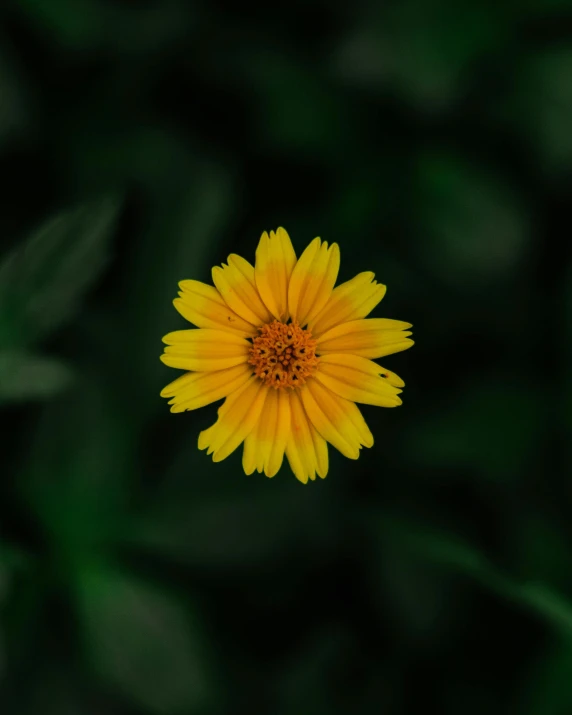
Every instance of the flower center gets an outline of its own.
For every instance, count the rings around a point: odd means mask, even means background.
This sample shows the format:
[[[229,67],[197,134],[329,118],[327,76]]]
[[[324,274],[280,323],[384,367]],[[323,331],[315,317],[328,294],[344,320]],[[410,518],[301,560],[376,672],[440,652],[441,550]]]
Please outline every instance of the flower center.
[[[293,389],[305,383],[307,378],[315,371],[318,363],[315,353],[317,341],[312,339],[310,331],[302,329],[297,322],[285,324],[275,320],[257,329],[260,335],[253,339],[253,345],[250,351],[249,363],[254,366],[254,373],[268,384],[276,388],[289,388]]]

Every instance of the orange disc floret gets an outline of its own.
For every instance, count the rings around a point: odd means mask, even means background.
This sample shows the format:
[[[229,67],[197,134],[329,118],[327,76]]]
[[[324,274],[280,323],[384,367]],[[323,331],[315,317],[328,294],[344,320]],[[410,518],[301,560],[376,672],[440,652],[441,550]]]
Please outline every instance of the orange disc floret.
[[[260,334],[253,339],[253,345],[250,351],[249,363],[254,366],[254,373],[268,384],[277,389],[287,387],[293,389],[305,383],[307,378],[315,372],[318,362],[315,353],[317,341],[313,339],[309,330],[302,329],[297,322],[283,323],[275,320],[258,329]]]

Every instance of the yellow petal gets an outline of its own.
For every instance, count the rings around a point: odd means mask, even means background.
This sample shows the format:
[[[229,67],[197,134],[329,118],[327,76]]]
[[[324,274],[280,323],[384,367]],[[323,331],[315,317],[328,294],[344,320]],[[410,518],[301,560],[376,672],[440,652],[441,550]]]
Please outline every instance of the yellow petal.
[[[238,333],[244,337],[250,337],[256,334],[254,326],[244,320],[227,306],[216,288],[196,280],[184,280],[179,283],[179,297],[173,301],[175,307],[184,318],[199,328],[206,328],[228,330]]]
[[[309,327],[314,337],[318,338],[331,328],[341,323],[366,317],[381,300],[386,293],[386,286],[376,283],[373,272],[363,272],[334,289],[329,300],[321,312],[309,323]]]
[[[193,382],[197,373],[191,372],[187,372],[164,387],[160,394],[161,397],[173,397],[188,386]]]
[[[316,458],[316,472],[321,478],[325,478],[327,475],[329,467],[329,459],[327,442],[317,431],[311,423],[310,425]],[[314,479],[313,475],[311,478]]]
[[[191,372],[184,375],[165,387],[161,393],[162,397],[171,397],[171,412],[175,413],[197,409],[226,397],[243,386],[252,374],[252,370],[248,364],[242,364],[237,366],[223,370],[212,372]]]
[[[269,237],[268,232],[263,233],[256,251],[255,272],[255,282],[261,297],[269,310],[276,319],[285,322],[288,316],[288,288],[291,275],[296,262],[296,255],[289,236],[285,229],[279,227],[275,234],[272,230]]]
[[[213,371],[226,369],[247,362],[251,343],[235,333],[211,329],[194,329],[170,332],[162,339],[167,345],[161,359],[165,364],[175,368],[194,371]]]
[[[243,455],[243,466],[246,474],[251,474],[255,469],[259,472],[264,472],[269,477],[273,477],[279,470],[282,464],[284,453],[290,432],[290,410],[289,395],[283,390],[276,390],[269,388],[261,416],[256,426],[245,439]]]
[[[406,329],[412,327],[410,323],[395,320],[374,318],[357,320],[339,324],[322,334],[318,340],[317,350],[319,354],[338,353],[349,353],[368,358],[379,358],[406,349],[414,344],[412,340],[407,339],[412,333]]]
[[[237,391],[227,399],[229,406],[225,409],[219,408],[217,422],[209,428],[200,433],[198,443],[199,449],[208,449],[208,454],[213,454],[213,462],[219,462],[229,456],[246,438],[258,423],[269,389],[259,378],[252,376],[243,388]]]
[[[357,407],[352,403],[338,396],[325,387],[317,379],[311,379],[300,391],[305,412],[312,423],[321,436],[329,442],[347,457],[351,459],[358,459],[360,446],[365,443],[362,438],[365,432],[358,430],[354,423],[357,419],[355,411]],[[369,435],[366,442],[370,441]]]
[[[385,378],[381,376],[384,371],[375,363],[364,358],[348,354],[330,354],[320,358],[319,366],[314,378],[337,395],[351,401],[385,407],[393,407],[401,404],[401,399],[397,396],[401,391],[389,383]]]
[[[315,480],[316,471],[323,479],[328,473],[328,450],[326,440],[318,433],[313,425],[309,420],[304,409],[299,392],[295,390],[289,394],[291,413],[291,428],[286,448],[286,454],[291,468],[297,479],[303,483],[307,483],[308,479]]]
[[[347,416],[352,423],[357,432],[360,443],[360,449],[362,445],[370,449],[373,446],[374,442],[373,434],[371,432],[361,412],[355,403],[349,401],[349,406],[346,407]]]
[[[385,379],[390,384],[398,388],[403,388],[405,385],[404,381],[395,373],[383,367],[378,365],[378,366],[382,372],[380,372],[381,377]]]
[[[300,257],[292,273],[289,289],[288,300],[290,315],[293,320],[297,320],[302,326],[312,320],[324,308],[331,296],[338,273],[340,262],[340,254],[338,245],[334,243],[328,249],[328,243],[316,238],[308,246]]]
[[[257,443],[257,431],[258,425],[253,428],[253,429],[249,435],[245,438],[243,450],[242,464],[245,474],[249,475],[256,471],[260,472],[263,470],[259,466],[258,462]]]
[[[269,389],[261,415],[255,427],[245,440],[245,448],[247,455],[252,452],[254,459],[253,467],[260,473],[264,472],[265,465],[268,461],[272,445],[272,440],[278,415],[278,397],[274,389]],[[250,474],[254,469],[243,461],[243,465],[246,473]],[[251,448],[251,444],[246,445],[247,442],[252,443],[253,449]]]
[[[249,323],[255,326],[259,326],[272,320],[272,316],[264,304],[260,296],[255,283],[255,274],[254,267],[243,258],[235,254],[230,254],[228,258],[228,265],[216,266],[212,269],[212,275],[215,285],[228,307]]]

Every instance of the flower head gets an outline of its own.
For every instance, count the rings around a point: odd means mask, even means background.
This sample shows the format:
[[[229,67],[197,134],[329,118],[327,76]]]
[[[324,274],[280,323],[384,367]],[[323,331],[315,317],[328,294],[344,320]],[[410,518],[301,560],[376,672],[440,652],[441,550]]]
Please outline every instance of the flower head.
[[[401,405],[399,394],[404,383],[398,376],[372,360],[412,347],[410,323],[382,318],[365,319],[385,295],[386,287],[376,282],[373,273],[365,272],[334,288],[341,256],[337,245],[314,239],[297,260],[288,232],[281,228],[261,235],[254,266],[238,255],[230,254],[227,264],[212,269],[214,287],[194,280],[182,280],[175,308],[197,328],[172,332],[162,338],[167,346],[161,358],[166,365],[187,371],[164,389],[160,395],[170,398],[171,412],[193,410],[224,398],[215,423],[199,435],[198,447],[211,453],[215,462],[221,461],[244,443],[242,464],[246,473],[263,472],[270,478],[279,471],[285,455],[294,474],[302,482],[326,476],[328,469],[328,442],[349,458],[358,459],[361,447],[372,447],[374,438],[355,402],[387,407]]]

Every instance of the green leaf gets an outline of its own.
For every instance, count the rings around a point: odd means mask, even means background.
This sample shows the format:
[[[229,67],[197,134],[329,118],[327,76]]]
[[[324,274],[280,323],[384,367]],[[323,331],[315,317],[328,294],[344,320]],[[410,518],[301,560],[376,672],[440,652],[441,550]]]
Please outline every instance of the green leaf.
[[[146,583],[114,570],[97,567],[78,573],[78,607],[83,626],[88,659],[101,679],[118,690],[123,696],[141,708],[143,712],[161,715],[174,715],[201,712],[211,697],[208,669],[202,638],[187,609],[168,594]]]
[[[131,520],[125,532],[127,543],[145,553],[151,553],[178,563],[220,569],[252,567],[270,563],[297,543],[307,556],[322,553],[336,543],[337,527],[333,514],[338,507],[332,506],[332,500],[341,499],[336,487],[335,460],[328,476],[334,486],[322,490],[323,482],[310,484],[303,488],[292,475],[286,462],[274,479],[251,478],[240,472],[240,454],[231,455],[228,469],[223,470],[196,447],[196,439],[185,439],[189,448],[181,451],[169,470],[165,471],[152,496],[152,501]]]
[[[570,600],[557,593],[548,584],[532,582],[523,584],[505,583],[503,589],[506,594],[521,602],[542,617],[551,623],[561,633],[572,639],[572,604]]]
[[[20,0],[18,7],[19,11],[25,15],[41,29],[43,33],[54,36],[56,40],[70,47],[85,47],[94,44],[104,33],[105,14],[101,5],[94,0],[56,0],[46,3],[41,0]]]
[[[0,540],[0,607],[9,594],[12,585],[12,581],[14,574],[20,575],[28,570],[33,562],[32,561],[30,555],[12,544],[9,544]]]
[[[0,551],[0,605],[1,607],[8,594],[10,588],[11,582],[11,574],[8,563],[4,562],[3,555]]]
[[[281,154],[296,152],[301,157],[325,157],[329,159],[347,150],[349,145],[358,138],[351,122],[351,112],[342,97],[331,84],[322,80],[318,75],[308,72],[296,56],[288,57],[274,47],[252,46],[245,52],[239,52],[233,69],[242,69],[242,82],[252,86],[261,97],[255,117],[257,121],[257,135],[262,142]]]
[[[36,631],[34,641],[30,644],[24,661],[27,667],[26,687],[22,688],[17,684],[18,678],[14,678],[10,685],[2,694],[1,700],[3,708],[1,712],[20,715],[35,715],[42,713],[49,715],[112,715],[119,715],[121,709],[106,699],[103,711],[99,694],[94,695],[93,690],[85,687],[84,675],[79,673],[76,659],[65,659],[59,656],[58,648],[50,637],[45,642]],[[44,627],[40,626],[40,632],[44,632]],[[15,665],[11,661],[12,673]],[[13,652],[9,653],[13,661]]]
[[[480,551],[456,536],[428,527],[388,515],[383,515],[376,520],[377,525],[386,533],[386,538],[395,539],[401,544],[424,556],[429,560],[449,570],[466,575],[497,594],[520,605],[530,611],[535,613],[558,633],[572,641],[572,601],[559,593],[549,584],[537,581],[517,580],[501,572]]]
[[[30,445],[29,453],[18,482],[22,496],[33,510],[59,554],[61,562],[67,566],[80,562],[95,545],[99,549],[116,535],[121,521],[133,472],[132,453],[135,438],[122,401],[105,382],[85,378],[76,382],[75,388],[46,406]]]
[[[538,457],[540,446],[539,436],[543,433],[545,421],[545,406],[540,389],[517,382],[485,380],[482,384],[475,383],[467,392],[456,395],[454,404],[438,413],[433,412],[424,419],[420,419],[410,434],[410,444],[415,445],[408,457],[416,463],[434,467],[464,467],[468,474],[476,472],[494,481],[505,483],[517,478],[531,461]]]
[[[572,662],[572,644],[559,642],[554,644],[548,651],[541,654],[532,672],[523,679],[524,686],[522,704],[518,711],[524,715],[561,715],[572,712],[572,689],[571,684]]]
[[[301,644],[292,657],[285,657],[285,665],[272,684],[276,692],[277,715],[289,715],[305,713],[330,713],[347,712],[340,701],[340,689],[332,681],[332,673],[354,655],[359,658],[359,647],[352,632],[336,623],[318,632]],[[351,712],[355,712],[354,707],[356,703],[352,702]]]
[[[30,344],[63,325],[74,316],[81,306],[81,300],[100,275],[108,260],[111,236],[118,210],[118,204],[116,200],[106,199],[82,206],[74,210],[58,215],[33,234],[25,243],[8,255],[0,265],[0,344],[21,346]]]
[[[162,351],[161,336],[178,327],[188,328],[189,324],[179,316],[171,303],[177,294],[179,281],[188,278],[207,280],[213,263],[221,262],[226,256],[220,254],[219,246],[225,231],[234,201],[234,179],[225,167],[202,161],[199,165],[186,167],[189,173],[193,168],[196,173],[192,184],[178,176],[162,182],[160,198],[133,261],[129,297],[122,320],[134,329],[129,335],[131,350],[140,357],[131,365],[131,383],[137,387],[132,399],[137,403],[139,416],[145,415],[144,405],[155,412],[160,406],[159,392],[162,386],[174,379],[173,371],[165,368],[158,358]],[[146,386],[144,392],[137,386],[137,380]]]
[[[445,565],[454,570],[479,576],[488,569],[488,561],[484,556],[458,537],[441,531],[435,528],[388,514],[382,514],[377,518],[375,523],[380,527],[381,531],[390,542],[395,540],[398,544],[423,555],[431,561]]]
[[[365,16],[334,58],[335,69],[346,81],[375,88],[386,85],[420,111],[442,111],[463,96],[469,74],[473,66],[483,57],[506,45],[507,33],[502,10],[480,3],[465,3],[462,8],[451,0],[435,0],[429,3],[422,0],[402,0],[397,3],[366,4]]]
[[[384,618],[390,609],[390,616],[398,625],[404,638],[413,642],[426,641],[441,644],[447,642],[447,634],[451,632],[459,621],[460,615],[466,612],[465,590],[453,576],[440,573],[424,555],[388,539],[381,539],[374,557],[369,565],[368,571],[382,597],[377,602]]]
[[[522,509],[513,523],[513,532],[511,540],[515,545],[515,552],[513,560],[517,573],[525,575],[530,579],[537,581],[550,583],[560,588],[567,588],[570,582],[569,575],[570,551],[566,528],[566,517],[562,520],[556,518],[553,514],[546,513],[531,506],[530,511]]]
[[[16,70],[14,56],[5,55],[3,50],[0,57],[0,143],[4,143],[4,141],[20,131],[27,123],[27,107],[25,86],[20,75]],[[0,34],[0,46],[5,44],[4,34]]]
[[[485,167],[468,161],[462,157],[440,152],[422,154],[418,164],[419,220],[420,250],[425,261],[440,278],[455,287],[465,289],[473,287],[480,290],[484,282],[504,279],[516,270],[528,246],[530,237],[528,220],[524,206],[506,183]]]
[[[41,399],[48,399],[63,391],[71,382],[73,375],[69,367],[57,360],[48,357],[12,350],[0,351],[0,402],[18,402]]]
[[[510,117],[510,122],[523,132],[534,144],[542,161],[549,170],[566,171],[572,161],[572,136],[570,130],[572,119],[572,85],[570,78],[572,71],[572,51],[569,47],[556,45],[528,57],[521,67],[512,94],[508,96],[505,112]]]

